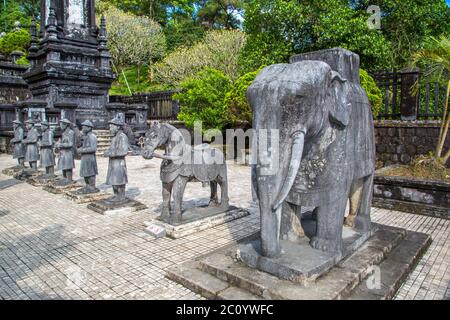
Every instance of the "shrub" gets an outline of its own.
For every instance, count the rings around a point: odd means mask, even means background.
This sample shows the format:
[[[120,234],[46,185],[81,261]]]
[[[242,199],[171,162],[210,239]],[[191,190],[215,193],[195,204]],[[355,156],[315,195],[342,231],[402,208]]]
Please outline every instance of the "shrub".
[[[238,126],[242,124],[247,125],[247,124],[251,125],[252,121],[252,111],[246,97],[246,92],[248,88],[254,80],[261,69],[247,73],[237,79],[234,83],[230,91],[226,94],[225,99],[225,105],[227,109],[227,115],[229,123],[235,126]]]
[[[376,118],[381,110],[382,109],[383,95],[381,91],[377,86],[375,81],[365,70],[361,69],[360,70],[361,85],[366,92],[368,96],[372,111],[373,117]]]
[[[178,119],[184,122],[187,127],[194,128],[194,122],[199,120],[202,121],[202,127],[204,130],[217,128],[222,129],[226,123],[226,109],[224,103],[225,95],[231,87],[231,81],[222,71],[210,68],[205,68],[192,77],[186,79],[179,84],[183,91],[174,95],[173,99],[178,100],[180,104],[181,108]]]
[[[240,72],[238,62],[239,53],[244,45],[246,40],[246,34],[237,30],[213,30],[206,33],[203,40],[190,47],[179,47],[168,55],[161,61],[155,65],[153,77],[150,78],[161,84],[177,87],[182,80],[193,76],[198,72],[206,67],[220,70],[228,77],[233,80],[237,78]]]
[[[18,51],[27,52],[29,47],[31,38],[30,34],[27,30],[23,29],[19,29],[8,33],[0,39],[0,50],[3,54],[8,55],[14,51]]]

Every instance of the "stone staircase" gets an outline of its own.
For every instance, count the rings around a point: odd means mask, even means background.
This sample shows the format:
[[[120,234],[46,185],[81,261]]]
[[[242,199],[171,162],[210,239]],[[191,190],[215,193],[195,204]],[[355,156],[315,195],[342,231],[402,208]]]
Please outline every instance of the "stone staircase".
[[[111,138],[109,130],[94,130],[95,135],[96,133],[97,139],[97,155],[102,155],[109,147],[111,142]]]
[[[245,265],[237,259],[237,249],[235,245],[219,250],[213,253],[168,269],[165,276],[208,299],[237,300],[249,300],[282,299],[292,300],[369,299],[392,299],[401,285],[406,279],[430,244],[431,240],[430,236],[422,233],[412,232],[397,228],[382,226],[361,248],[311,283],[296,283],[278,278],[267,273],[256,270]],[[367,279],[371,276],[377,266],[380,273],[375,271],[375,275],[381,275],[380,285],[373,289],[369,287]]]

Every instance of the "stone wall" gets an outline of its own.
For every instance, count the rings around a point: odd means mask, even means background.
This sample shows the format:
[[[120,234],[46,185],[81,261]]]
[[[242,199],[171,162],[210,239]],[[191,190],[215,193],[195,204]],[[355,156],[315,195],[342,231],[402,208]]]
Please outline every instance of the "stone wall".
[[[396,164],[408,164],[415,156],[425,154],[435,150],[440,127],[438,121],[407,121],[381,120],[375,122],[375,133],[377,160],[377,167],[381,167]],[[445,145],[445,150],[450,147],[450,139],[447,134],[447,139]]]

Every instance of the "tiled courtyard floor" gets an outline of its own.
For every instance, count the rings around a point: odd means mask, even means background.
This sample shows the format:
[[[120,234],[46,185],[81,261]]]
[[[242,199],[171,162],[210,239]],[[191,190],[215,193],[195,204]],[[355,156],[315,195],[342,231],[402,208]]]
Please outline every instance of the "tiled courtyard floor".
[[[159,161],[155,159],[147,161],[139,157],[127,157],[127,163],[129,175],[128,195],[146,204],[149,209],[135,213],[116,216],[102,216],[66,199],[61,195],[55,195],[4,175],[0,174],[0,299],[197,299],[201,297],[164,277],[164,270],[169,267],[232,243],[257,231],[259,226],[257,213],[230,223],[177,240],[165,238],[156,240],[143,232],[145,221],[157,216],[161,199],[161,188],[159,180]],[[450,221],[441,219],[377,209],[373,209],[373,221],[431,234],[434,240],[428,251],[398,293],[397,299],[450,299],[449,281],[450,277]],[[230,183],[229,189],[231,204],[246,208],[251,204],[249,167],[230,165],[228,171]],[[210,188],[204,188],[198,183],[190,183],[186,189],[185,202],[200,197],[207,201]],[[101,189],[107,189],[104,183],[107,167],[107,160],[100,157],[98,183]],[[15,164],[10,156],[2,154],[0,158],[0,170]]]

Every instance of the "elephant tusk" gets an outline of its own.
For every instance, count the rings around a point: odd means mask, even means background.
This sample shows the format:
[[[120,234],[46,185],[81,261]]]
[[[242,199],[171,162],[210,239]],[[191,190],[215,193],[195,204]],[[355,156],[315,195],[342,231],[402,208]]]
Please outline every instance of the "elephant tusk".
[[[274,211],[277,211],[284,201],[288,195],[293,185],[301,163],[303,151],[305,132],[296,132],[293,136],[293,141],[291,153],[291,158],[289,164],[288,172],[286,178],[274,203],[273,208]]]

